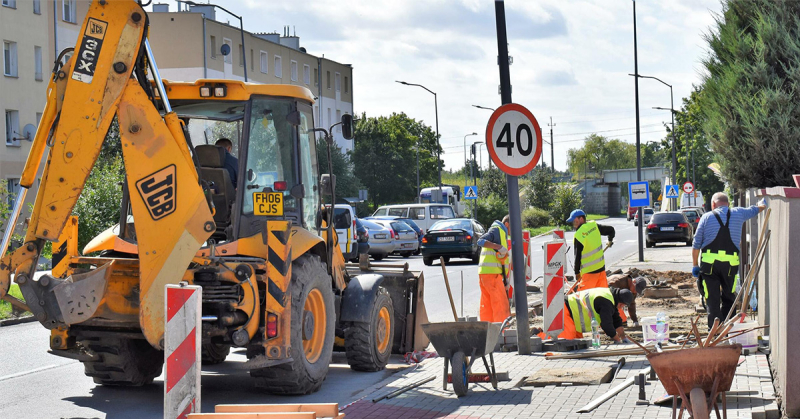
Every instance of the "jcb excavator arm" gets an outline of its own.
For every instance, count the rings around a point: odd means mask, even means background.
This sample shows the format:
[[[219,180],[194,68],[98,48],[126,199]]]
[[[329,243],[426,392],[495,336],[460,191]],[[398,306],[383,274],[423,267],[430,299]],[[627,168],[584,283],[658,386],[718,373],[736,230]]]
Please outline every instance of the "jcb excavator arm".
[[[118,117],[126,176],[132,212],[136,220],[139,255],[140,322],[144,335],[153,346],[161,347],[164,312],[163,292],[165,284],[179,282],[193,256],[216,228],[204,195],[178,117],[172,112],[146,37],[148,16],[134,0],[94,0],[83,23],[73,58],[55,73],[48,89],[48,101],[21,180],[24,191],[33,184],[45,146],[49,146],[48,156],[24,243],[20,248],[0,259],[0,297],[5,298],[13,274],[31,311],[46,328],[62,327],[90,318],[104,294],[109,265],[78,277],[61,279],[46,276],[37,281],[32,280],[44,241],[56,241],[73,209],[95,164],[114,115]],[[153,102],[154,95],[145,76],[145,65],[150,67],[164,113],[163,118]],[[21,193],[5,233],[9,237],[25,196]],[[4,255],[8,241],[5,236],[0,250]],[[89,303],[79,307],[74,304],[82,298]]]

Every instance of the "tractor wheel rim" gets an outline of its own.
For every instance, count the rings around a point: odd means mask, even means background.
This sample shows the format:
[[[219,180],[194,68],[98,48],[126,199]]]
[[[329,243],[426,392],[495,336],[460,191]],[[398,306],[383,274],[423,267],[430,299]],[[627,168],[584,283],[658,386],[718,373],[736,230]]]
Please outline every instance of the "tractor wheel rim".
[[[310,291],[306,299],[303,309],[312,313],[314,320],[313,331],[309,339],[303,339],[303,346],[307,362],[314,363],[319,360],[325,343],[326,327],[326,311],[324,299],[320,290],[315,288]]]
[[[391,323],[389,312],[386,307],[382,307],[379,312],[376,333],[376,345],[379,353],[384,353],[386,350],[390,341],[390,335]]]

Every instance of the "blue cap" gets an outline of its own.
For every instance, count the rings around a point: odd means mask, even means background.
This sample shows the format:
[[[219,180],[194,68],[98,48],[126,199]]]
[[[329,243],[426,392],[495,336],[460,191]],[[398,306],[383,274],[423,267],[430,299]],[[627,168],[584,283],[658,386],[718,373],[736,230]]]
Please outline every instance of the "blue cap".
[[[578,217],[585,217],[586,215],[584,211],[580,209],[576,209],[571,212],[570,216],[566,221],[567,223],[571,223]]]

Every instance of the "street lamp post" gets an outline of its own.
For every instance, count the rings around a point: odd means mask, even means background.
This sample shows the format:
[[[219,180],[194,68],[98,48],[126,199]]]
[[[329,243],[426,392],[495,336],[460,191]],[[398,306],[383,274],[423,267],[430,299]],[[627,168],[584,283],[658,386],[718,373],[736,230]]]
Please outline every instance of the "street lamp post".
[[[671,99],[671,104],[670,109],[658,107],[653,109],[667,110],[671,110],[672,142],[672,182],[673,186],[677,182],[676,177],[677,164],[676,151],[676,142],[674,124],[674,116],[675,112],[674,107],[674,103],[673,86],[656,77],[638,75],[637,73],[636,77],[639,78],[653,79],[669,87]],[[677,200],[673,198],[673,210],[677,210]]]
[[[419,148],[420,138],[417,138],[416,151],[416,165],[417,187],[417,196],[418,204],[421,204],[420,185],[420,177],[419,156]]]
[[[481,154],[481,166],[482,164],[482,155],[480,152],[480,148],[476,148],[476,145],[486,144],[482,141],[475,141],[471,146],[471,153],[473,157],[473,161],[476,160],[475,154]],[[475,199],[473,203],[473,216],[477,221],[477,199]],[[477,186],[477,179],[476,175],[473,170],[472,172],[473,186]],[[470,166],[474,168],[474,164]]]
[[[192,1],[183,1],[183,3],[193,6],[210,6],[218,8],[224,11],[234,17],[238,19],[240,23],[240,30],[242,50],[241,49],[243,67],[244,71],[244,81],[247,82],[248,80],[247,71],[247,67],[245,41],[243,27],[243,21],[241,16],[235,14],[223,7],[215,4],[207,3],[196,3]]]
[[[634,57],[635,103],[636,135],[637,176],[637,181],[641,181],[641,159],[640,136],[639,94],[638,83],[639,79],[638,68],[638,49],[637,42],[636,19],[636,11],[635,0],[633,0],[633,23]],[[643,239],[643,210],[640,206],[637,211],[640,222],[638,222],[637,231],[639,262],[644,262]]]
[[[467,136],[476,136],[477,134],[478,133],[474,132],[473,133],[465,135],[463,140],[464,158],[464,167],[465,187],[467,184],[467,172],[466,168],[467,162],[466,139]]]
[[[493,108],[477,105],[471,105],[474,107],[480,109],[486,110],[495,111],[495,108]],[[490,158],[488,161],[488,166],[490,170],[492,167],[492,162]],[[478,167],[482,167],[482,164],[481,166]],[[482,154],[481,157],[482,159]]]
[[[436,129],[437,151],[438,182],[439,192],[441,198],[443,199],[442,186],[442,173],[440,152],[441,150],[439,134],[438,123],[438,99],[437,94],[426,87],[422,85],[418,84],[409,83],[404,81],[396,81],[397,83],[409,86],[414,86],[422,88],[432,94],[433,94],[435,103],[435,119]]]

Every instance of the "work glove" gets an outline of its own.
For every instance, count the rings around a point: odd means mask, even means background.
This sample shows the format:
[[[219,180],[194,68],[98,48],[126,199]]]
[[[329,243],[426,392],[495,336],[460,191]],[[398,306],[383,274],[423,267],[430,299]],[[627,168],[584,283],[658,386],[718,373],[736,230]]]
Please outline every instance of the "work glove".
[[[498,250],[497,251],[497,256],[502,259],[503,258],[505,258],[508,254],[508,250],[506,247],[502,247]]]
[[[767,202],[765,198],[763,198],[758,202],[758,206],[761,206],[768,207],[768,206]]]
[[[608,241],[607,246],[607,248],[611,248],[613,245],[613,241]]]
[[[701,270],[699,266],[694,266],[692,269],[692,275],[697,278],[700,276]]]
[[[634,327],[638,328],[639,326],[639,322],[633,322],[633,327]]]

